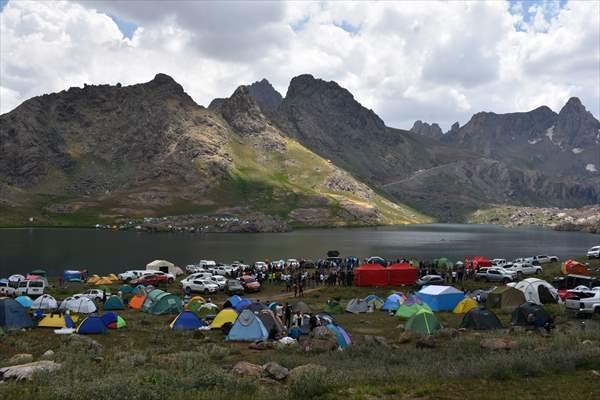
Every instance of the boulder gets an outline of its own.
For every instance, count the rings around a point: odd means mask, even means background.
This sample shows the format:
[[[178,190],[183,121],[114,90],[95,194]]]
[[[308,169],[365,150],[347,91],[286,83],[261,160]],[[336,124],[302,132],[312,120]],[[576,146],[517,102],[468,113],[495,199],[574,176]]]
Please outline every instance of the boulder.
[[[34,373],[41,372],[52,372],[61,368],[63,364],[55,363],[54,361],[46,360],[34,362],[24,364],[0,368],[0,378],[6,379],[27,380],[31,380]]]
[[[232,367],[232,372],[239,375],[246,376],[261,376],[263,368],[261,366],[244,361],[240,361]]]
[[[290,380],[294,380],[299,376],[304,374],[308,372],[315,372],[319,375],[325,374],[327,370],[326,367],[320,365],[314,364],[306,364],[294,368],[290,371],[289,376]]]
[[[263,375],[269,378],[272,378],[279,381],[286,379],[289,374],[289,370],[277,363],[272,361],[272,362],[267,363],[262,366],[263,370]]]
[[[366,344],[370,346],[380,346],[386,348],[390,348],[390,346],[385,338],[380,336],[365,335],[364,337],[365,343]]]
[[[91,354],[89,355],[97,356],[103,353],[104,347],[99,343],[93,339],[82,335],[74,334],[72,335],[68,335],[63,337],[63,343],[67,346],[75,350],[84,350]]]
[[[46,360],[50,360],[54,359],[55,353],[53,350],[48,350],[42,354],[41,358]]]
[[[404,331],[400,336],[397,342],[401,344],[408,343],[412,340],[413,336],[412,332],[410,331]]]
[[[9,359],[9,363],[12,364],[22,364],[29,363],[33,361],[33,356],[32,354],[24,353],[18,353],[20,354],[16,354]]]
[[[435,348],[436,346],[436,341],[434,337],[432,336],[425,336],[420,338],[419,338],[416,343],[416,347],[420,349],[427,348]]]
[[[306,352],[315,351],[319,352],[335,350],[338,347],[337,340],[333,341],[329,339],[305,338],[301,338],[299,344],[301,349]]]
[[[516,341],[499,338],[488,338],[480,340],[480,347],[495,350],[510,350],[515,348],[519,345]]]

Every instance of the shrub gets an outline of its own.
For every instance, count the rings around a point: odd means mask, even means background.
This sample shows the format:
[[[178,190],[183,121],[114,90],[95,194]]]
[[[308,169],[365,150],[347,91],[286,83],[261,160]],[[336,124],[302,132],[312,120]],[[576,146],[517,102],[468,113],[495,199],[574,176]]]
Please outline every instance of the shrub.
[[[289,397],[293,400],[297,399],[301,400],[308,399],[317,398],[327,393],[333,386],[330,378],[327,374],[323,374],[322,371],[310,369],[308,369],[297,374],[291,381],[289,387]]]

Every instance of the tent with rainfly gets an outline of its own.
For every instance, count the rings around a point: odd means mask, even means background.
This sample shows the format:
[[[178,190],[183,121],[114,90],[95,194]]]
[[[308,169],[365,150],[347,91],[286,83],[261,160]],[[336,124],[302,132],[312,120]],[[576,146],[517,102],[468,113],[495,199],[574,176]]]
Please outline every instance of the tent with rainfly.
[[[39,309],[44,310],[52,310],[58,308],[58,304],[56,300],[52,296],[47,294],[43,294],[32,302],[30,309],[35,310]]]
[[[159,315],[180,313],[183,309],[182,301],[177,295],[157,289],[155,289],[147,295],[141,308],[141,312],[146,312],[155,315]]]
[[[217,305],[213,303],[207,303],[200,305],[198,308],[194,309],[190,309],[190,311],[194,311],[198,317],[203,319],[206,320],[210,320],[214,319],[219,312],[219,309]]]
[[[187,310],[193,310],[193,311],[201,306],[201,305],[206,303],[206,301],[203,297],[199,296],[194,296],[189,299],[189,301],[185,304],[184,309]]]
[[[466,313],[459,327],[460,328],[479,330],[486,330],[501,329],[502,325],[499,319],[492,311],[487,309],[483,307],[478,307],[472,309]]]
[[[34,324],[29,315],[26,308],[16,301],[15,300],[6,298],[7,299],[0,299],[0,328],[7,330],[29,328],[33,327]]]
[[[246,308],[252,304],[252,300],[248,299],[243,299],[237,303],[234,307],[236,311],[236,312],[240,313]]]
[[[453,313],[457,314],[461,314],[466,313],[473,309],[478,307],[478,303],[473,298],[469,297],[466,297],[458,303],[453,310]]]
[[[102,320],[105,326],[110,329],[120,329],[126,327],[126,324],[124,319],[116,313],[114,312],[107,312],[100,317]]]
[[[354,298],[349,301],[346,307],[346,311],[352,313],[356,314],[361,313],[366,313],[368,310],[368,303],[363,300],[357,299],[359,298]]]
[[[191,311],[182,311],[169,325],[171,330],[195,330],[202,327],[206,326],[206,323],[197,317],[195,313]]]
[[[223,308],[235,308],[236,306],[242,299],[240,296],[236,295],[231,295],[226,301],[223,306]]]
[[[420,310],[407,321],[405,325],[405,330],[409,331],[423,335],[430,335],[436,331],[441,329],[442,327],[437,319],[434,314],[426,310]]]
[[[419,303],[414,301],[406,301],[396,310],[395,315],[400,318],[409,319],[420,311],[423,310],[430,312],[432,312],[431,308],[427,304],[423,303]]]
[[[432,309],[431,310],[435,312],[440,311],[452,311],[456,306],[464,297],[464,292],[461,291],[451,286],[435,285],[428,285],[415,294]]]
[[[223,327],[227,323],[233,324],[236,320],[238,316],[237,312],[231,308],[225,308],[216,315],[212,322],[210,326],[211,329],[219,329]]]
[[[76,295],[67,298],[61,302],[59,309],[62,310],[68,310],[74,313],[89,314],[95,312],[97,308],[94,302],[90,298],[80,295]]]
[[[263,341],[268,339],[268,331],[259,317],[249,310],[243,310],[234,323],[226,338],[229,341]]]
[[[103,320],[98,316],[91,315],[87,317],[82,321],[78,327],[76,332],[79,334],[104,334],[108,332],[108,328],[104,324]]]
[[[124,304],[122,300],[119,296],[114,295],[109,297],[106,301],[104,305],[104,310],[124,310],[125,308]]]
[[[374,310],[375,309],[379,309],[383,306],[384,302],[381,298],[373,294],[370,294],[363,299],[363,301],[367,303],[367,306],[372,306]]]
[[[396,293],[395,293],[388,296],[383,304],[380,309],[383,311],[396,311],[400,306],[403,301],[404,303],[404,298],[398,294]]]
[[[129,307],[133,309],[141,309],[145,301],[146,297],[146,293],[142,290],[136,294],[132,297],[128,304]]]
[[[33,301],[29,296],[23,295],[15,298],[15,302],[16,301],[24,307],[28,309],[30,308],[33,303]]]
[[[525,303],[525,297],[523,293],[517,289],[509,286],[502,286],[495,289],[487,295],[486,303],[486,307],[489,309],[499,308],[503,310],[509,310],[513,309],[521,304]]]
[[[558,303],[560,299],[558,290],[544,280],[536,278],[527,278],[511,286],[519,290],[524,294],[526,302],[538,304],[554,304]]]
[[[340,326],[336,324],[328,324],[327,323],[326,328],[332,332],[335,333],[339,347],[343,349],[351,345],[352,342],[350,337],[344,329]]]
[[[514,309],[511,315],[511,324],[514,325],[526,326],[530,324],[529,317],[531,314],[533,317],[531,322],[534,326],[541,327],[549,320],[549,316],[544,309],[544,308],[539,305],[532,303],[524,303]]]
[[[75,325],[73,319],[69,314],[65,313],[51,313],[49,314],[45,314],[42,318],[38,323],[38,327],[42,327],[59,329],[64,328],[75,328]]]
[[[280,320],[274,312],[269,309],[265,309],[258,312],[258,316],[262,322],[270,336],[273,331],[276,338],[277,337],[283,335],[285,332],[285,328]]]

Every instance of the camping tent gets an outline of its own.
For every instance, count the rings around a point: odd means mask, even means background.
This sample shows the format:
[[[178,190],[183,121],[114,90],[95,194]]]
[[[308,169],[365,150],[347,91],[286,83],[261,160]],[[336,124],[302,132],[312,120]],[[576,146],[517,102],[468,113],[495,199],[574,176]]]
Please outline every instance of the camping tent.
[[[563,263],[561,270],[562,274],[567,275],[572,274],[590,276],[589,270],[586,265],[574,260],[570,259]]]
[[[236,320],[238,316],[237,312],[233,309],[227,308],[219,312],[215,317],[212,322],[210,326],[211,329],[219,329],[223,327],[227,323],[233,324]]]
[[[113,281],[109,278],[105,276],[106,277],[102,277],[94,282],[94,284],[98,286],[103,285],[109,285],[113,283]]]
[[[116,313],[114,312],[107,312],[100,317],[106,327],[110,329],[119,329],[123,328],[127,325],[126,324],[123,318]]]
[[[345,312],[344,311],[340,304],[338,300],[333,299],[329,299],[323,311],[329,314],[342,314]]]
[[[259,301],[256,301],[244,307],[244,309],[247,309],[255,313],[258,313],[263,310],[268,309],[268,308],[266,305]]]
[[[488,309],[499,308],[505,310],[509,310],[515,308],[521,304],[525,303],[525,298],[524,293],[512,287],[508,286],[502,286],[495,289],[487,295],[486,306]]]
[[[155,289],[147,295],[141,308],[141,312],[147,312],[154,315],[158,315],[180,313],[183,309],[182,302],[180,298],[174,294],[157,289]]]
[[[51,296],[47,294],[43,294],[32,302],[30,309],[35,310],[39,309],[46,310],[50,310],[57,309],[58,305],[56,300]]]
[[[241,313],[244,309],[252,304],[252,300],[248,299],[243,299],[237,303],[234,307],[236,311],[236,312]]]
[[[285,328],[280,320],[274,313],[274,312],[269,309],[265,309],[258,312],[258,316],[265,327],[270,337],[272,336],[279,337],[285,333]]]
[[[268,332],[266,328],[259,317],[249,310],[243,310],[234,323],[226,338],[229,341],[263,341],[268,339]]]
[[[62,328],[73,328],[75,327],[73,319],[69,314],[65,313],[53,313],[44,315],[42,319],[38,323],[38,327],[43,327],[59,329]]]
[[[543,280],[535,278],[527,278],[513,285],[514,288],[520,290],[524,295],[527,302],[539,304],[556,304],[560,299],[557,289],[547,282]]]
[[[122,300],[119,296],[114,295],[109,297],[106,301],[104,305],[104,310],[123,310],[126,308],[125,307]]]
[[[437,319],[434,314],[426,310],[420,310],[407,321],[405,325],[405,329],[422,335],[429,335],[436,331],[441,329],[442,327]]]
[[[77,270],[64,270],[63,273],[63,280],[66,282],[81,282],[82,280],[82,276],[81,271]]]
[[[359,300],[361,299],[354,298],[349,301],[346,307],[346,311],[352,313],[356,314],[359,313],[364,313],[368,311],[368,303],[363,300]]]
[[[176,275],[176,268],[174,264],[168,261],[164,260],[154,260],[146,265],[146,270],[150,270],[159,271],[171,274]]]
[[[132,293],[133,288],[130,286],[126,284],[123,285],[117,289],[117,292],[122,292],[120,293],[127,294]]]
[[[461,314],[466,313],[473,309],[478,307],[478,303],[473,298],[469,297],[466,297],[458,303],[455,308],[454,307],[453,313],[457,314]]]
[[[383,311],[396,311],[400,306],[404,299],[403,297],[395,293],[387,297],[380,309]]]
[[[394,286],[407,285],[412,285],[416,282],[418,273],[417,269],[413,267],[408,263],[396,263],[391,265],[387,268],[388,276],[388,285]]]
[[[198,318],[194,312],[190,311],[183,311],[169,324],[171,330],[195,330],[206,325],[202,320]]]
[[[195,312],[199,318],[202,318],[206,320],[210,320],[215,318],[219,311],[218,306],[212,303],[201,304],[198,308],[193,307],[189,310]]]
[[[0,299],[0,326],[3,329],[14,329],[31,328],[34,324],[27,312],[27,309],[18,302],[12,299]]]
[[[451,286],[431,285],[426,286],[416,293],[417,297],[427,304],[428,304],[432,311],[452,311],[456,306],[464,297],[464,293],[461,291]]]
[[[30,308],[33,302],[33,300],[28,296],[23,295],[15,298],[15,302],[16,301],[24,307],[26,308]]]
[[[363,301],[367,303],[368,307],[372,305],[375,309],[380,309],[384,302],[381,298],[373,294],[370,294],[363,299]]]
[[[332,332],[335,333],[337,340],[338,347],[343,348],[341,349],[348,347],[352,342],[350,337],[344,329],[338,325],[332,323],[326,325],[326,328]]]
[[[283,306],[280,302],[274,301],[270,303],[269,302],[268,307],[269,309],[274,312],[277,312],[278,308],[283,307]]]
[[[141,293],[142,292],[141,294],[139,293],[133,296],[133,298],[129,301],[128,305],[130,308],[137,309],[141,309],[141,308],[145,301],[146,297],[146,295],[144,291],[142,289]]]
[[[375,286],[382,287],[388,285],[388,273],[385,267],[379,264],[373,263],[375,264],[364,264],[356,268],[354,272],[354,282],[356,286]]]
[[[296,313],[298,312],[302,314],[308,314],[312,312],[312,309],[305,303],[301,301],[298,301],[298,302],[292,305],[292,313]]]
[[[534,326],[541,327],[548,321],[550,317],[543,308],[542,306],[532,303],[524,303],[514,309],[511,315],[511,324],[524,326],[529,325],[529,315],[533,315],[532,323]]]
[[[138,284],[131,290],[131,294],[135,295],[140,294],[146,295],[145,286],[142,284]]]
[[[92,274],[87,280],[87,283],[92,284],[93,284],[102,278],[96,274]]]
[[[500,321],[497,317],[492,311],[487,309],[483,307],[478,307],[472,309],[465,314],[459,328],[471,329],[478,330],[486,330],[501,329],[502,325]]]
[[[223,308],[235,308],[235,306],[243,299],[239,296],[237,295],[233,295],[229,297],[225,303],[224,302]]]
[[[107,328],[104,324],[102,320],[99,316],[88,316],[81,322],[77,329],[77,334],[104,334],[108,332]]]
[[[9,282],[18,282],[22,280],[25,280],[25,276],[24,276],[20,274],[14,274],[8,277],[8,279]]]
[[[106,277],[112,281],[115,281],[119,280],[118,276],[117,276],[113,273],[111,273],[106,276]]]
[[[89,314],[95,312],[97,308],[93,301],[87,297],[80,295],[74,295],[76,296],[69,297],[62,301],[59,308],[61,310],[68,310],[72,312],[77,313]]]
[[[203,304],[207,302],[206,301],[202,296],[194,296],[190,298],[187,303],[184,307],[185,310],[188,310],[190,306],[194,303],[198,303],[198,305],[194,307],[198,307]]]
[[[429,312],[432,312],[431,308],[426,304],[422,303],[420,304],[416,302],[412,301],[406,301],[402,303],[395,313],[395,316],[402,318],[409,319],[421,310],[425,310]]]

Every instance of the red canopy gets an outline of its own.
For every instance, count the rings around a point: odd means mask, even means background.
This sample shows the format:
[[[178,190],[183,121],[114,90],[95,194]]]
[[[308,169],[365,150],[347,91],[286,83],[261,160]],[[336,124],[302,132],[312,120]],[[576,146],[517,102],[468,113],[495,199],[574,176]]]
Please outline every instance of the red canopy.
[[[473,268],[490,267],[492,266],[492,261],[487,258],[488,257],[482,256],[474,256],[471,262],[467,257],[465,260],[465,268],[469,269]]]
[[[354,278],[356,286],[387,286],[388,282],[388,271],[382,266],[378,264],[364,264],[355,269]]]
[[[417,279],[418,270],[408,263],[396,263],[388,266],[388,284],[392,286],[411,285],[415,283]]]

